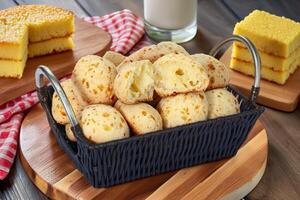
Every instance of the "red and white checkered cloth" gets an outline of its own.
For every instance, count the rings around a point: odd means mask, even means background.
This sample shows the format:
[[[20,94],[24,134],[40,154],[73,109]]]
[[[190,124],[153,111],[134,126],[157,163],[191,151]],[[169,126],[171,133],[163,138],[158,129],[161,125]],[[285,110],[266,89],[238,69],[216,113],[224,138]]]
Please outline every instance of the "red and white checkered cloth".
[[[0,105],[0,180],[3,180],[7,175],[14,161],[17,149],[18,141],[19,131],[24,114],[23,112],[38,103],[38,100],[36,92],[31,92],[2,105]],[[139,48],[151,43],[144,38],[140,39],[144,36],[144,23],[141,19],[128,10],[123,10],[116,12],[104,16],[84,17],[84,20],[97,26],[108,32],[112,35],[112,43],[111,50],[125,54],[132,50]]]

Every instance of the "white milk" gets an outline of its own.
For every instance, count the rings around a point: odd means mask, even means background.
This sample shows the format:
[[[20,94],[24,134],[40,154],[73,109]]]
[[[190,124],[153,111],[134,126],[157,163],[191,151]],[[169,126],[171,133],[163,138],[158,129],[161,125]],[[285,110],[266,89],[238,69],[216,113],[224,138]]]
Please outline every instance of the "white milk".
[[[170,29],[175,30],[184,28],[195,22],[197,17],[197,0],[144,0],[144,16],[146,21],[150,24],[158,28],[165,29]]]

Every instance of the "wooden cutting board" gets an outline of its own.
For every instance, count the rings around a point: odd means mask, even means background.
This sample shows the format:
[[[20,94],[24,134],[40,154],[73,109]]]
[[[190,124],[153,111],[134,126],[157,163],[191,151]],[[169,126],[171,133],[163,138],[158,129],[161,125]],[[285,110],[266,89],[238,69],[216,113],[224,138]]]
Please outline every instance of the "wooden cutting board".
[[[51,68],[51,69],[58,78],[60,78],[69,73],[73,70],[75,64],[81,57],[86,55],[91,54],[103,55],[110,47],[112,39],[110,35],[106,32],[97,27],[78,18],[75,18],[75,32],[74,37],[75,49],[72,51],[68,51],[51,55],[42,56],[30,59],[27,61],[25,70],[22,79],[4,78],[0,78],[0,105],[8,101],[24,94],[35,89],[34,76],[35,70],[38,65],[42,64],[47,66]]]
[[[276,109],[289,112],[294,111],[297,107],[299,101],[300,95],[300,68],[298,67],[294,74],[290,76],[285,85],[280,85],[265,80],[261,80],[261,87],[259,96],[257,100],[260,104]],[[230,79],[231,77],[230,83],[235,86],[243,93],[248,96],[249,93],[254,80],[254,78],[232,70],[230,70]],[[220,59],[225,65],[229,66],[231,58],[231,54],[232,48],[230,47],[223,55]]]
[[[93,188],[84,178],[74,166],[69,158],[60,148],[56,142],[54,135],[51,132],[44,112],[40,105],[36,105],[25,118],[21,127],[20,142],[20,158],[25,171],[36,186],[45,194],[50,198],[59,199],[107,199],[111,200],[116,199],[151,199],[155,200],[164,199],[219,199],[221,198],[230,200],[235,199],[240,199],[248,193],[256,186],[263,174],[265,169],[267,156],[267,136],[265,130],[260,122],[257,123],[249,135],[247,140],[240,149],[236,156],[232,158],[188,168],[177,171],[142,179],[108,188]]]

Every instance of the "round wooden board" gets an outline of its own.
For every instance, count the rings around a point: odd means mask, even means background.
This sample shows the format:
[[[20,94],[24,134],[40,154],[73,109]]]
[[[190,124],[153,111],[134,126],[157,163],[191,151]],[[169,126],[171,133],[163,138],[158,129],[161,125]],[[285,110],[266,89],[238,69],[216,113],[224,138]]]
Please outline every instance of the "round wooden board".
[[[75,18],[75,30],[74,39],[75,49],[72,51],[68,51],[60,53],[49,55],[32,58],[27,61],[23,76],[21,79],[5,78],[0,78],[0,84],[1,88],[0,93],[0,105],[10,100],[20,96],[26,93],[35,89],[34,76],[35,71],[38,65],[42,64],[47,66],[51,68],[56,77],[60,78],[69,73],[73,70],[75,63],[82,57],[86,55],[92,54],[103,55],[110,48],[112,40],[110,35],[108,33],[97,27],[78,18]]]
[[[258,97],[257,102],[263,105],[276,109],[289,112],[294,111],[297,107],[299,101],[300,95],[300,68],[299,68],[290,76],[285,85],[281,85],[265,80],[261,80],[260,92]],[[235,71],[230,69],[230,83],[238,88],[242,92],[246,95],[250,94],[251,86],[254,82],[254,78]],[[230,66],[232,48],[230,46],[220,59],[226,66]]]
[[[261,123],[258,121],[235,157],[228,159],[183,169],[176,172],[172,172],[127,183],[108,188],[93,188],[84,178],[74,166],[68,157],[60,148],[56,142],[54,135],[51,132],[44,112],[41,106],[37,104],[28,114],[25,118],[21,127],[20,142],[20,158],[25,171],[36,186],[45,194],[50,198],[59,199],[149,199],[157,200],[162,199],[238,199],[244,196],[254,188],[264,173],[267,157],[267,137],[266,132]]]

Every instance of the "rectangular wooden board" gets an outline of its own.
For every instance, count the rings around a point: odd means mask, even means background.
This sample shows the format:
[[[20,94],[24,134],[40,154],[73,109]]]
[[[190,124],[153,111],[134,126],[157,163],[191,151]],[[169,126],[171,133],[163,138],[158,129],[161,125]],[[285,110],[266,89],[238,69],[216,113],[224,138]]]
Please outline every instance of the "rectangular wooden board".
[[[105,51],[109,50],[111,43],[111,36],[106,32],[97,27],[78,18],[76,18],[75,23],[75,32],[74,37],[75,49],[72,51],[67,51],[65,52],[28,59],[24,73],[22,79],[6,78],[0,78],[0,106],[8,101],[20,96],[35,89],[34,74],[37,66],[42,64],[48,66],[56,76],[56,77],[60,78],[70,73],[73,69],[76,62],[83,56],[91,54],[103,55]]]
[[[300,71],[299,66],[293,75],[290,76],[285,85],[281,85],[265,80],[261,79],[260,92],[259,96],[257,100],[258,103],[268,107],[283,111],[289,112],[294,111],[297,107],[299,101],[300,91]],[[235,71],[230,69],[230,84],[235,86],[243,93],[248,96],[252,85],[254,81],[254,78]],[[220,59],[225,65],[229,67],[230,62],[231,58],[231,53],[232,49],[230,46],[226,51]]]
[[[162,199],[166,200],[171,199],[219,199],[224,196],[229,195],[236,191],[240,191],[240,187],[245,192],[245,185],[253,180],[260,169],[264,170],[267,154],[267,135],[263,125],[258,121],[239,150],[236,156],[229,159],[222,160],[199,165],[171,172],[145,178],[106,188],[95,188],[90,185],[59,146],[56,139],[51,131],[44,111],[39,104],[31,109],[23,121],[20,133],[20,157],[24,170],[36,186],[45,194],[49,197],[55,199],[107,199],[111,200],[128,199],[132,200],[145,199],[151,199],[155,200]],[[239,199],[237,198],[226,198],[229,199]]]

